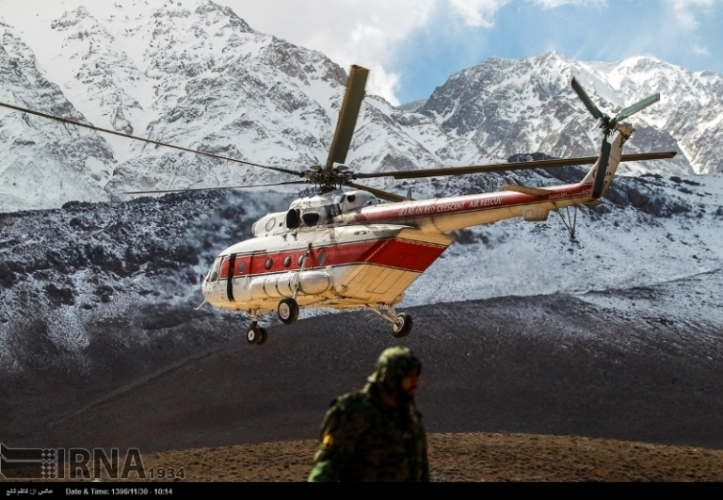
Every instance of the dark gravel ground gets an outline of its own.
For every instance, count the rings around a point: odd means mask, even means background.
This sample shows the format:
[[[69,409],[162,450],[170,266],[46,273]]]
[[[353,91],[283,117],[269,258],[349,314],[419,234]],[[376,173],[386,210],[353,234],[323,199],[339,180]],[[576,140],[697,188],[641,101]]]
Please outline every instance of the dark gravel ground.
[[[396,343],[410,345],[425,362],[417,401],[429,432],[500,432],[600,438],[723,449],[723,375],[720,328],[699,322],[693,335],[689,325],[671,320],[651,321],[596,306],[567,294],[532,297],[513,297],[411,308],[416,328],[406,340],[392,339],[387,323],[364,311],[307,318],[291,326],[272,326],[265,346],[249,346],[244,339],[244,322],[237,316],[194,319],[173,327],[180,338],[195,339],[193,344],[168,341],[123,347],[119,342],[105,344],[100,336],[85,349],[95,359],[82,370],[24,372],[5,376],[0,391],[0,437],[8,446],[106,447],[139,447],[144,453],[315,438],[328,403],[337,395],[362,387],[382,349]],[[203,332],[211,328],[237,331],[237,339],[203,342]]]

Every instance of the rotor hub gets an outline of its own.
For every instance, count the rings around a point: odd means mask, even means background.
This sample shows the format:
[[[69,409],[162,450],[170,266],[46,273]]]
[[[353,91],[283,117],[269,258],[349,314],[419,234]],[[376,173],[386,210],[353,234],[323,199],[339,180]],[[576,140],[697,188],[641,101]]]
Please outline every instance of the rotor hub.
[[[317,185],[317,190],[321,193],[329,192],[345,185],[353,179],[354,175],[352,171],[347,167],[342,165],[328,169],[315,165],[303,173],[303,177],[309,182]]]

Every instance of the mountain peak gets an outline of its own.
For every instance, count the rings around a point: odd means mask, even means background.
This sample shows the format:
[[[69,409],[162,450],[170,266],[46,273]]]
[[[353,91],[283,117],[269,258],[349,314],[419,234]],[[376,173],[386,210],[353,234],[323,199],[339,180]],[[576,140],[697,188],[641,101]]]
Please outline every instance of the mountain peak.
[[[213,15],[216,22],[224,17],[229,24],[229,25],[235,28],[236,30],[249,33],[254,33],[250,26],[229,7],[219,5],[209,0],[208,2],[200,5],[196,8],[195,13],[207,17]]]

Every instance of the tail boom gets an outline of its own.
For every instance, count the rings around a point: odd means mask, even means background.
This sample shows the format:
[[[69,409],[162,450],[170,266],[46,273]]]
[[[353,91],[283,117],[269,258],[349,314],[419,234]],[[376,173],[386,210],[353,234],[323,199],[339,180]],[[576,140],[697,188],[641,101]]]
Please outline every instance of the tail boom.
[[[597,201],[593,195],[593,184],[600,162],[600,157],[580,183],[542,188],[533,188],[522,186],[503,186],[503,191],[446,198],[403,202],[365,208],[349,217],[348,223],[389,223],[415,227],[423,231],[444,233],[478,225],[486,224],[509,218],[520,217],[532,221],[546,220],[549,211],[570,206],[595,203]],[[623,145],[633,132],[633,128],[625,124],[618,124],[616,129],[618,133],[614,136],[607,162],[602,195],[608,191],[622,157]]]
[[[515,217],[523,217],[529,220],[541,220],[541,214],[557,208],[591,202],[592,185],[576,184],[551,187],[545,189],[546,194],[541,196],[515,191],[505,191],[445,198],[405,202],[366,208],[353,216],[349,222],[360,223],[390,223],[414,227],[429,232],[447,232]]]

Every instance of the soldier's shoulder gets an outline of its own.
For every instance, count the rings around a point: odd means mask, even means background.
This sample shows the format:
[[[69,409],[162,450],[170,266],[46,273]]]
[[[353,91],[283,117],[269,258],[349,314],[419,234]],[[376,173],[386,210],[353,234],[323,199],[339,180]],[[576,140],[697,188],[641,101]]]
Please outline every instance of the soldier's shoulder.
[[[377,406],[373,404],[372,399],[366,391],[362,390],[343,395],[332,401],[328,410],[327,415],[343,420],[353,419],[361,425],[361,421],[366,421],[373,420],[378,411]]]
[[[361,432],[371,424],[375,419],[375,409],[369,402],[368,397],[362,391],[346,394],[335,399],[331,404],[326,414],[322,427],[322,432],[330,431],[333,429],[343,429],[345,434],[353,434]]]
[[[346,411],[359,411],[371,406],[370,398],[368,392],[361,390],[363,391],[357,391],[345,394],[337,398],[330,403],[330,408]]]

